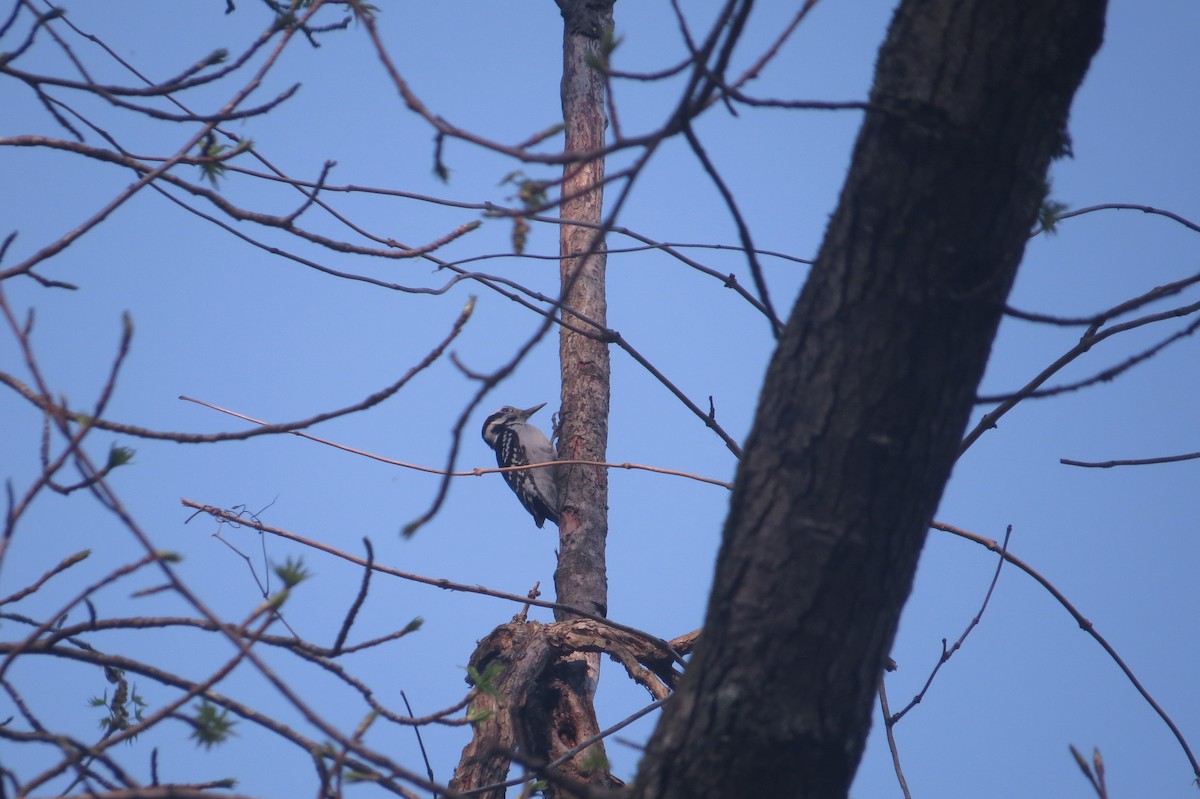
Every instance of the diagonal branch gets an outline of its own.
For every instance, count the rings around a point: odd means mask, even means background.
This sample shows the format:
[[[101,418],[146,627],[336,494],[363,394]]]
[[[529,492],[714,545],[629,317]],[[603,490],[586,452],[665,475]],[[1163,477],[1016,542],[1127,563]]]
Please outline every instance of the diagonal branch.
[[[960,528],[934,520],[929,527],[976,543],[1000,555],[1003,559],[1031,577],[1045,589],[1074,619],[1081,629],[1100,645],[1146,702],[1170,729],[1188,760],[1194,775],[1200,781],[1200,766],[1186,739],[1173,720],[1152,696],[1109,642],[1097,631],[1095,627],[1061,592],[1054,584],[1025,562],[1005,550],[995,541]]]

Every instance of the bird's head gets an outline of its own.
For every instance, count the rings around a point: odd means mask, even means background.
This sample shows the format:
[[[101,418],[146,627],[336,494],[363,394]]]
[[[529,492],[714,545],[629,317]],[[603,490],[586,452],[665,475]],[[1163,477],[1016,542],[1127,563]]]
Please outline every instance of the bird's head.
[[[543,403],[524,410],[509,406],[503,407],[489,415],[483,424],[482,437],[489,445],[494,447],[502,430],[513,425],[526,422],[531,416],[547,404]]]

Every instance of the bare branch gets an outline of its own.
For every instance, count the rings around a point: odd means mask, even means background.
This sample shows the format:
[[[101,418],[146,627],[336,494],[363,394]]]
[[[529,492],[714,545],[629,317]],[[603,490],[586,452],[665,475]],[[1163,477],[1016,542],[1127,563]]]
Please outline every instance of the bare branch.
[[[749,228],[732,194],[721,177],[690,125],[684,127],[685,138],[722,197],[736,225],[758,293],[758,298],[772,326],[772,332],[777,339],[783,327],[772,305],[761,265],[758,261]]]
[[[942,653],[921,689],[908,704],[894,715],[885,716],[885,722],[889,728],[895,725],[911,710],[923,700],[940,669],[962,646],[970,633],[980,622],[994,591],[1004,563],[1009,541],[1012,531],[1012,525],[1008,525],[995,571],[980,608],[963,632],[953,645],[947,648],[946,639],[942,639]]]
[[[398,578],[447,590],[477,594],[505,600],[521,605],[533,605],[570,614],[601,623],[616,630],[636,636],[666,652],[672,652],[669,643],[649,633],[575,607],[491,589],[481,586],[454,582],[448,579],[428,577],[376,564],[369,565],[373,570]],[[212,516],[217,519],[242,524],[329,554],[364,568],[368,567],[367,561],[322,543],[279,528],[243,518],[238,514],[182,497],[181,504]],[[671,658],[683,666],[682,657],[676,654]]]
[[[1162,216],[1178,223],[1195,232],[1200,233],[1200,225],[1180,215],[1170,211],[1140,204],[1116,203],[1108,203],[1090,206],[1059,214],[1057,220],[1062,220],[1089,214],[1105,210],[1133,210],[1140,211],[1146,214]]]
[[[995,541],[948,524],[935,521],[930,526],[934,529],[949,533],[984,546],[1034,579],[1073,617],[1083,631],[1091,637],[1100,645],[1146,702],[1170,729],[1188,760],[1194,775],[1200,780],[1200,765],[1183,735],[1172,719],[1151,695],[1112,646],[1057,588],[1049,580],[1023,561],[1005,550]]]
[[[451,477],[483,476],[489,474],[545,468],[551,468],[557,465],[585,465],[643,471],[686,478],[732,490],[732,483],[688,472],[661,467],[627,462],[606,462],[582,460],[558,460],[552,462],[517,466],[488,468],[478,467],[463,471],[454,471],[393,459],[305,433],[295,429],[280,430],[324,445],[384,463],[426,473]],[[279,427],[238,412],[194,398],[183,396],[179,398],[253,423],[274,429]],[[5,382],[3,373],[0,373],[0,382]]]
[[[203,401],[184,396],[179,399],[203,405],[256,423],[259,427],[233,433],[196,434],[156,431],[79,414],[49,399],[48,392],[35,392],[10,375],[0,372],[0,383],[7,385],[27,400],[45,412],[64,419],[86,418],[85,429],[100,429],[150,439],[174,441],[180,443],[211,443],[246,439],[258,436],[285,433],[301,435],[300,430],[336,418],[369,409],[394,395],[416,376],[433,364],[460,333],[471,315],[474,305],[472,300],[463,308],[447,336],[420,361],[395,382],[354,404],[332,411],[324,412],[299,421],[276,424],[268,424]],[[332,446],[340,446],[329,442],[321,441]]]
[[[891,714],[888,703],[885,682],[885,676],[881,674],[879,680],[878,693],[880,702],[881,712],[884,719],[886,736],[893,763],[893,768],[898,780],[899,786],[905,799],[912,799],[903,771],[894,732],[894,724],[890,722]]]
[[[1109,367],[1090,377],[1077,381],[1049,388],[1008,395],[982,395],[975,401],[980,404],[986,404],[1014,399],[1039,399],[1076,391],[1104,382],[1109,382],[1135,366],[1154,357],[1169,346],[1193,334],[1200,326],[1200,319],[1197,319],[1182,330],[1172,334],[1154,345],[1125,359],[1119,363]]]
[[[1057,372],[1101,342],[1115,335],[1147,325],[1200,312],[1200,302],[1163,312],[1144,316],[1099,331],[1099,323],[1092,325],[1077,344],[1044,369],[1017,392],[1011,394],[996,408],[983,416],[963,440],[960,449],[960,456],[986,431],[995,427],[998,420]]]
[[[1130,459],[1112,460],[1100,462],[1091,462],[1068,459],[1064,458],[1060,459],[1060,463],[1066,465],[1089,468],[1110,468],[1122,466],[1135,466],[1182,462],[1191,460],[1200,459],[1200,452],[1194,452],[1185,454],[1138,459]]]

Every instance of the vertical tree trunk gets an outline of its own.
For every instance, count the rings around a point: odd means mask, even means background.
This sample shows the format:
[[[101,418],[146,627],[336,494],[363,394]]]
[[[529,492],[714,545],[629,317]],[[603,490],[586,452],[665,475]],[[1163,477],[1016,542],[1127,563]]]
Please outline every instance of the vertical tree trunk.
[[[998,322],[1045,188],[1050,158],[1064,151],[1068,106],[1102,37],[1104,0],[917,0],[901,3],[881,51],[869,111],[857,142],[847,182],[813,269],[774,356],[736,482],[703,634],[678,694],[671,700],[642,760],[634,795],[695,799],[740,796],[846,797],[869,730],[873,694],[909,591],[926,530],[951,470]]]
[[[549,763],[599,732],[593,701],[599,673],[599,654],[578,652],[555,656],[548,650],[541,626],[515,621],[496,630],[478,646],[471,663],[481,672],[493,661],[505,666],[495,685],[502,699],[480,697],[477,709],[494,711],[491,716],[476,724],[472,742],[465,748],[450,789],[462,791],[498,782],[509,767],[507,750],[518,745],[527,762]],[[555,575],[556,601],[600,615],[607,615],[606,537],[607,533],[607,472],[603,467],[565,466],[559,468],[560,523],[559,560]],[[601,223],[604,167],[602,158],[565,165],[560,216],[586,225],[563,224],[560,229],[560,271],[564,306],[599,324],[606,325],[604,241],[594,226]],[[611,29],[613,0],[557,0],[564,20],[562,99],[566,153],[592,152],[605,145],[604,79],[591,65],[600,57],[600,38]],[[560,335],[561,397],[558,454],[561,460],[606,460],[610,369],[607,343],[563,328]],[[603,743],[596,742],[557,768],[556,773],[580,785],[614,787],[621,784],[609,774]],[[552,799],[576,795],[552,778],[544,792]],[[557,622],[568,616],[556,610]],[[487,796],[504,795],[498,788]],[[562,314],[570,322],[570,310]]]
[[[607,585],[604,555],[607,530],[607,471],[601,467],[574,466],[561,468],[561,493],[565,510],[560,528],[560,556],[555,577],[558,601],[603,615],[607,612]],[[558,0],[564,19],[564,64],[561,90],[567,153],[593,151],[604,146],[606,123],[602,75],[587,62],[599,59],[598,37],[612,26],[612,1]],[[604,461],[606,457],[610,383],[608,343],[560,328],[562,386],[559,454],[561,459]],[[564,304],[603,326],[606,322],[605,245],[597,229],[563,223],[560,229],[560,268]],[[598,159],[564,166],[562,218],[596,225],[602,221],[604,162]],[[567,321],[573,320],[569,312],[563,312]]]
[[[561,517],[558,567],[555,573],[556,601],[605,616],[607,612],[607,582],[605,556],[607,529],[607,471],[600,467],[572,466],[560,468]],[[604,145],[606,124],[603,78],[592,65],[599,58],[599,38],[611,29],[613,0],[557,0],[564,20],[562,99],[566,153],[594,151]],[[608,343],[563,328],[559,334],[562,386],[558,451],[561,460],[606,460],[610,381]],[[599,731],[593,704],[599,669],[599,654],[578,653],[556,660],[545,672],[526,711],[524,725],[532,758],[550,761]],[[595,228],[564,224],[560,230],[560,270],[563,304],[603,326],[606,322],[604,241]],[[562,218],[596,225],[602,221],[604,162],[598,159],[564,166]],[[602,744],[594,744],[561,769],[570,778],[597,785],[612,785]],[[562,797],[567,792],[552,784],[550,791]]]

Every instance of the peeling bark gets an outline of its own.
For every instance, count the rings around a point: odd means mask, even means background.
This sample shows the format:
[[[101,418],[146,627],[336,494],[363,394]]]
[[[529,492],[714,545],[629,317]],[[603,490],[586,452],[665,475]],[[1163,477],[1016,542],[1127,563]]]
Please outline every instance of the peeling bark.
[[[574,466],[560,467],[561,518],[558,566],[554,575],[557,601],[604,616],[608,608],[605,550],[608,528],[608,474],[602,467]],[[603,238],[594,226],[602,222],[604,160],[598,159],[565,164],[560,213],[563,219],[582,222],[589,226],[565,224],[560,227],[560,274],[563,304],[599,324],[607,325],[605,282],[606,255]],[[600,37],[612,28],[613,0],[557,0],[564,20],[562,98],[566,153],[590,152],[604,146],[606,125],[603,76],[592,66],[600,59]],[[606,461],[610,387],[608,342],[560,328],[561,418],[558,452],[561,460]],[[551,761],[599,731],[593,704],[599,673],[599,654],[578,653],[561,658],[550,671],[554,678],[539,685],[532,707],[544,709],[544,736],[537,741],[536,756]],[[564,766],[564,771],[580,781],[603,787],[621,784],[608,774],[602,743],[589,764],[581,753]],[[571,795],[555,787],[550,793]]]
[[[479,675],[498,665],[501,669],[486,689],[475,693],[470,712],[481,719],[473,725],[473,738],[463,753],[449,788],[457,792],[505,782],[513,754],[520,751],[526,760],[538,765],[552,761],[536,754],[558,748],[563,753],[595,734],[580,727],[579,720],[593,718],[589,699],[583,699],[572,689],[577,676],[570,672],[586,668],[586,662],[572,656],[584,653],[598,657],[604,652],[620,664],[656,698],[664,698],[677,679],[670,651],[643,638],[592,620],[576,619],[547,625],[519,620],[500,626],[479,643],[469,665]],[[603,745],[598,742],[582,750],[575,759],[546,772],[554,784],[548,791],[575,796],[575,789],[587,783],[612,788],[622,784],[603,770],[582,768],[603,754]],[[485,799],[503,799],[503,787],[480,794]]]
[[[514,716],[476,725],[474,740],[465,748],[452,788],[463,790],[497,782],[500,770],[506,771],[515,744],[526,762],[551,763],[599,732],[593,701],[599,674],[599,649],[574,640],[580,646],[555,648],[550,661],[543,631],[529,638],[535,625],[515,624],[499,627],[477,649],[472,662],[498,658],[506,665],[503,694]],[[608,490],[607,471],[601,467],[571,465],[558,468],[560,507],[558,565],[554,575],[557,602],[602,616],[607,615],[607,577],[605,560]],[[560,273],[563,305],[602,326],[606,324],[605,272],[606,260],[604,238],[595,228],[602,220],[604,161],[600,159],[565,164],[560,217],[584,224],[560,226]],[[591,152],[604,145],[606,124],[603,77],[593,67],[600,55],[600,38],[612,28],[613,0],[556,0],[564,19],[562,97],[566,153]],[[607,342],[560,328],[561,401],[557,448],[560,460],[606,461],[609,406],[609,355]],[[551,798],[580,796],[584,786],[614,787],[622,784],[609,774],[603,743],[598,741],[561,765],[546,792]],[[632,656],[621,661],[633,675],[639,667]],[[557,622],[565,622],[570,616],[555,610]],[[492,697],[478,700],[491,708]]]

